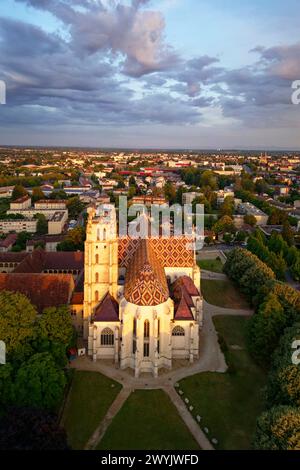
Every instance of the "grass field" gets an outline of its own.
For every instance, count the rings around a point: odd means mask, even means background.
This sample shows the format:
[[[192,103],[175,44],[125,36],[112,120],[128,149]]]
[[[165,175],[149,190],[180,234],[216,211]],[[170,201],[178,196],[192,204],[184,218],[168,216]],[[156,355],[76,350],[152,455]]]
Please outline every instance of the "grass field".
[[[266,383],[266,373],[254,364],[246,349],[244,334],[247,318],[243,317],[235,317],[221,316],[214,319],[215,326],[224,343],[227,350],[225,354],[227,362],[230,368],[228,373],[202,373],[180,381],[180,387],[189,399],[194,408],[193,414],[202,416],[201,428],[207,427],[209,431],[208,437],[214,437],[219,441],[217,448],[227,450],[241,450],[250,449],[257,416],[263,411],[263,388]]]
[[[220,307],[238,309],[246,309],[250,307],[247,301],[237,290],[232,282],[228,280],[211,280],[201,279],[201,290],[205,300],[209,303]]]
[[[178,414],[176,409],[166,394],[161,390],[137,390],[132,393],[112,422],[103,438],[96,449],[103,450],[194,450],[199,448],[197,443]]]
[[[109,407],[116,397],[121,389],[120,385],[104,376],[99,373],[83,371],[76,371],[73,379],[72,384],[62,418],[62,423],[67,432],[69,443],[73,449],[83,449],[87,441],[99,424]]]
[[[200,268],[205,270],[210,271],[217,273],[222,273],[223,271],[223,263],[218,259],[204,259],[202,260],[198,260],[198,264],[200,267]]]

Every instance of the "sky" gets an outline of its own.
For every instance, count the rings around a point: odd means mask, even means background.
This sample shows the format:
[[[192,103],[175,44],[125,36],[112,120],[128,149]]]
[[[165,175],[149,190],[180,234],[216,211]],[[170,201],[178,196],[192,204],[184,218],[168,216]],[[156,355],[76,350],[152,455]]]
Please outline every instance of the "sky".
[[[300,21],[298,0],[152,0],[0,0],[0,79],[6,84],[6,105],[0,105],[0,145],[20,145],[149,148],[216,149],[300,149],[300,105],[293,105],[291,99],[293,81],[300,80]]]

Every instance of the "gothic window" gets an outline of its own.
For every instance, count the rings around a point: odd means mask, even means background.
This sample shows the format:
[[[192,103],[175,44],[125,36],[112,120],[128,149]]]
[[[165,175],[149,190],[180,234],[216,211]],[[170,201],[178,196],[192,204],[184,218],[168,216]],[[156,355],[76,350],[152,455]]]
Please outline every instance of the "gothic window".
[[[99,281],[99,273],[96,273],[95,276],[95,282],[98,283]]]
[[[104,228],[103,231],[103,241],[106,241],[106,228]]]
[[[134,318],[133,323],[133,335],[136,336],[137,327],[136,318]]]
[[[99,300],[99,292],[97,291],[95,291],[95,301],[98,302]]]
[[[109,328],[105,328],[101,333],[101,346],[113,346],[114,344],[114,335],[113,331]]]
[[[96,264],[99,264],[99,256],[100,255],[96,254],[95,259]]]
[[[148,342],[144,342],[144,352],[143,350],[144,354],[143,353],[144,357],[149,357],[150,353],[150,349],[149,345],[150,346]]]
[[[147,319],[144,323],[144,338],[149,338],[150,334],[150,324],[148,320]]]
[[[172,336],[185,336],[185,332],[183,328],[181,326],[177,326],[173,328],[172,332]]]
[[[132,345],[132,353],[135,354],[136,352],[136,341],[134,338]]]

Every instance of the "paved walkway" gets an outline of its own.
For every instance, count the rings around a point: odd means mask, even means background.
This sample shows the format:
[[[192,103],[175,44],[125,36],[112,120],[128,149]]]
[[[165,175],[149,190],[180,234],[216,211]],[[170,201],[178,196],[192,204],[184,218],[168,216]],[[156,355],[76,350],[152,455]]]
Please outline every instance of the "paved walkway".
[[[132,391],[130,388],[123,387],[110,407],[107,412],[105,416],[91,437],[88,441],[85,447],[85,450],[93,450],[102,439],[105,433],[112,421],[115,416],[122,407]]]
[[[218,336],[213,323],[213,317],[220,315],[232,315],[249,316],[253,314],[253,310],[233,309],[223,308],[211,305],[204,301],[203,307],[204,311],[204,325],[200,335],[200,346],[199,359],[192,364],[188,364],[184,367],[175,368],[170,371],[161,372],[158,378],[154,378],[151,374],[146,374],[136,379],[131,371],[118,369],[111,363],[105,363],[101,361],[94,362],[88,357],[80,357],[71,363],[71,367],[80,370],[85,370],[99,372],[108,377],[120,383],[123,387],[120,393],[110,407],[105,416],[89,440],[86,445],[86,449],[94,449],[104,435],[109,425],[126,400],[134,389],[161,389],[166,392],[175,406],[179,414],[198,443],[202,450],[213,450],[213,447],[204,433],[189,412],[185,404],[175,390],[174,385],[184,378],[203,372],[217,372],[224,373],[227,369],[225,359],[218,342]],[[209,273],[213,275],[224,276],[217,273]]]

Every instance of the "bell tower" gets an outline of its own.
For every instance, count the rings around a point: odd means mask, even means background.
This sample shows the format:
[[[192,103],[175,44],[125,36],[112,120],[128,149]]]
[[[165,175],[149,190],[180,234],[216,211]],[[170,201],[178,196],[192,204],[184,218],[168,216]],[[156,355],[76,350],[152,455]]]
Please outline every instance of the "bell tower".
[[[88,218],[85,247],[84,291],[84,338],[88,338],[88,329],[89,321],[95,308],[108,292],[115,298],[117,297],[118,277],[118,245],[117,232],[116,211],[114,206],[110,204],[105,204],[96,208],[92,207],[88,208]]]

